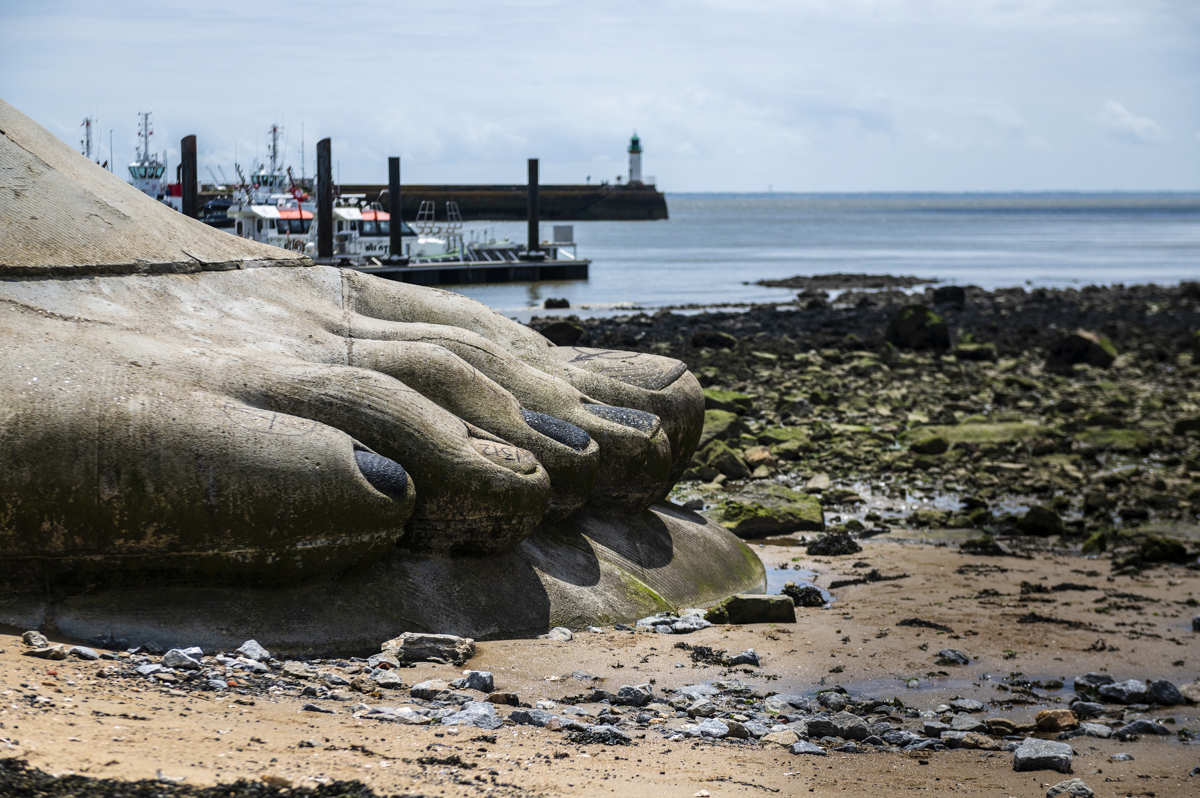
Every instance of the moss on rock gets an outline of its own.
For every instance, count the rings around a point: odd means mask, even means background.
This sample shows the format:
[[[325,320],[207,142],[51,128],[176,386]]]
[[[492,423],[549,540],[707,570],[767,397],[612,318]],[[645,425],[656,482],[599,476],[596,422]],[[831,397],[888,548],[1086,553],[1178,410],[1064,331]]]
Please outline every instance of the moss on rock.
[[[949,449],[950,443],[946,437],[936,434],[926,434],[914,435],[909,444],[909,449],[915,453],[925,455],[936,455],[944,453]]]
[[[752,474],[739,450],[733,449],[725,440],[715,440],[710,442],[700,454],[698,458],[701,464],[717,470],[730,479],[746,479]]]
[[[1146,432],[1136,429],[1090,429],[1078,434],[1077,439],[1080,443],[1095,449],[1123,452],[1141,452],[1150,448],[1150,437]]]
[[[1017,521],[1017,527],[1025,534],[1043,537],[1064,533],[1064,526],[1062,518],[1051,509],[1039,506],[1033,506]]]
[[[799,531],[819,531],[825,528],[822,507],[817,499],[803,494],[796,494],[798,500],[794,503],[769,506],[755,502],[744,502],[729,498],[711,513],[713,519],[740,538],[747,539],[787,534]]]
[[[889,322],[885,335],[886,340],[898,347],[913,349],[948,349],[950,345],[948,328],[943,317],[923,305],[911,304],[902,308]]]
[[[702,449],[710,442],[717,439],[737,438],[744,433],[748,432],[746,425],[740,420],[736,414],[727,410],[705,410],[704,417],[704,424],[698,448]]]
[[[712,388],[703,388],[705,410],[718,410],[738,414],[751,410],[753,400],[751,396],[735,391],[723,390]]]
[[[1002,422],[998,423],[967,423],[952,425],[919,427],[906,432],[900,437],[903,441],[911,443],[920,439],[936,437],[944,438],[951,445],[958,443],[985,444],[998,444],[1050,437],[1053,433],[1047,428],[1037,424],[1022,422]]]

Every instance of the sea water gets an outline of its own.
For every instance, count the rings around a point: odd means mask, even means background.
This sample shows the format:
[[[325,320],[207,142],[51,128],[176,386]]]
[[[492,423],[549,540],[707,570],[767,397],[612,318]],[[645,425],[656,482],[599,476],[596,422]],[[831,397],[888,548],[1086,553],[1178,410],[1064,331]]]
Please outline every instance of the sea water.
[[[1080,287],[1090,284],[1171,284],[1200,279],[1200,193],[1046,194],[667,194],[669,220],[648,222],[572,222],[578,255],[592,261],[589,280],[457,287],[453,289],[524,321],[538,313],[546,297],[566,298],[580,315],[610,314],[634,307],[650,310],[668,306],[787,302],[795,291],[756,285],[759,280],[838,272],[918,276],[942,283],[985,287]],[[467,223],[468,231],[523,242],[525,223]],[[553,221],[542,223],[542,239],[551,238]]]

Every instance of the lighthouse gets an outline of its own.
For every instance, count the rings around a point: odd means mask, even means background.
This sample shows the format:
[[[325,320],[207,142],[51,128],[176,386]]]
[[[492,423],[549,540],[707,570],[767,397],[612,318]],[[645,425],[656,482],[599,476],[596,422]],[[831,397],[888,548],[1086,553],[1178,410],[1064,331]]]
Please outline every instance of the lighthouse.
[[[642,150],[639,139],[635,131],[631,139],[628,151],[629,155],[629,172],[628,185],[642,185],[642,180],[641,157]]]

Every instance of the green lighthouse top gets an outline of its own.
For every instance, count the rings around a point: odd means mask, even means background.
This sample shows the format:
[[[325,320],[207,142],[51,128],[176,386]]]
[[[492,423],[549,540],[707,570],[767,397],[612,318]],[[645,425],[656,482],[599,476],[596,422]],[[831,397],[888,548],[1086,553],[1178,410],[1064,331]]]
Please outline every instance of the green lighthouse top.
[[[640,144],[640,140],[635,131],[630,141],[630,144],[628,152],[631,154],[641,153],[642,151]]]

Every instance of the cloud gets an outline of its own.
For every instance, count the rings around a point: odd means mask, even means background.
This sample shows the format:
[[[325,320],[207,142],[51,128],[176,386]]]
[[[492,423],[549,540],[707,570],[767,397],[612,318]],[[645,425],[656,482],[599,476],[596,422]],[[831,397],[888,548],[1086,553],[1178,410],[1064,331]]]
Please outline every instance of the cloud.
[[[1154,144],[1165,140],[1168,134],[1153,120],[1148,117],[1138,117],[1118,102],[1110,100],[1105,103],[1102,111],[1097,118],[1097,121],[1119,139],[1137,144]]]

